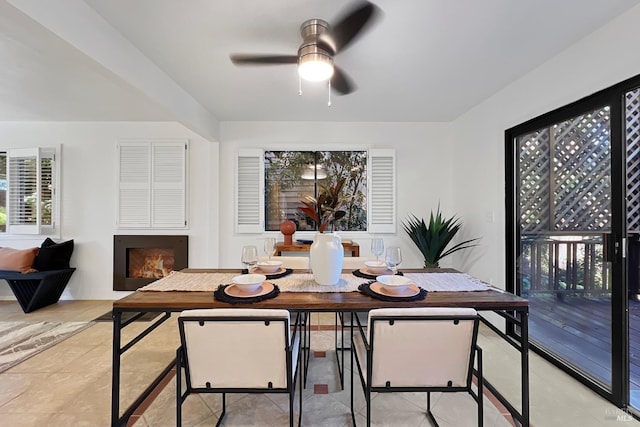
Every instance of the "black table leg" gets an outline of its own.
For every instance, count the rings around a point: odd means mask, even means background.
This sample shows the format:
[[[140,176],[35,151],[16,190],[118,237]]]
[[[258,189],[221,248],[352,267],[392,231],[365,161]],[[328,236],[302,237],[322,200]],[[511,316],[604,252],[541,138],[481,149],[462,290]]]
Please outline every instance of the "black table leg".
[[[113,332],[112,355],[112,394],[111,417],[111,427],[117,427],[119,422],[120,377],[121,332],[121,320],[122,312],[114,308],[112,312],[113,320]]]

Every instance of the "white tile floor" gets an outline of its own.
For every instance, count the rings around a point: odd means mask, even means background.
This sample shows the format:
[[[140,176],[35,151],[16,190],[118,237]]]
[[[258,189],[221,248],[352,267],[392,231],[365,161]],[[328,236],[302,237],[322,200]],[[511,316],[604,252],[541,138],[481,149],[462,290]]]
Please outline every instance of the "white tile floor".
[[[0,374],[0,426],[108,426],[110,421],[111,367],[111,323],[99,323],[22,363]],[[615,407],[537,356],[531,354],[531,411],[533,426],[640,426],[638,421],[619,421],[615,419],[621,414]],[[313,332],[312,351],[326,351],[326,357],[312,357],[307,389],[303,391],[303,426],[351,426],[348,390],[339,390],[335,366],[332,331]],[[170,320],[123,357],[123,402],[130,402],[174,356],[178,341],[175,322]],[[288,403],[285,395],[238,395],[229,397],[225,426],[279,426],[288,424]],[[487,329],[482,329],[480,343],[484,351],[485,375],[519,407],[520,398],[518,353]],[[373,403],[373,424],[377,426],[429,426],[422,412],[425,403],[423,395],[403,393],[376,396]],[[0,320],[52,320],[73,321],[90,320],[110,310],[110,301],[76,301],[62,303],[28,314],[22,313],[16,302],[0,302]],[[441,426],[475,426],[475,405],[471,397],[463,393],[438,396],[433,405]],[[175,385],[173,379],[136,422],[136,426],[172,426],[175,422]],[[193,395],[185,401],[183,422],[185,426],[214,426],[219,410],[219,396]],[[485,426],[509,426],[509,422],[489,401],[485,400]],[[315,394],[313,384],[327,384],[328,394]],[[363,397],[358,387],[356,409],[362,414]],[[144,322],[137,322],[124,335],[130,335],[144,326]],[[332,323],[332,319],[321,319],[315,314],[314,323]],[[364,425],[364,417],[358,415],[358,425]]]

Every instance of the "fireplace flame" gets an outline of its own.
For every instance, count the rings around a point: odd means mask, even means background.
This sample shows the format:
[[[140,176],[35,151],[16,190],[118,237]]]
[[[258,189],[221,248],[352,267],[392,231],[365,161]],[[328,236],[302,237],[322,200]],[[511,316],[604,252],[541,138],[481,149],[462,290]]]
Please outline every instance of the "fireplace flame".
[[[173,271],[174,257],[159,252],[166,252],[164,251],[155,251],[152,249],[147,249],[142,256],[133,257],[137,259],[130,259],[129,272],[129,278],[161,278],[167,276]]]

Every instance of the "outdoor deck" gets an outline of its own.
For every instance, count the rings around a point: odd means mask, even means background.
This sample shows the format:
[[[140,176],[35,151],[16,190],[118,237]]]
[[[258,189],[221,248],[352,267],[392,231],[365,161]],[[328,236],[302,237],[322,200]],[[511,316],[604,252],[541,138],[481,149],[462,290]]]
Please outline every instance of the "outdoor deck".
[[[611,340],[610,323],[610,300],[605,298],[591,298],[576,296],[566,296],[563,301],[548,295],[530,297],[530,337],[543,344],[554,352],[560,354],[576,363],[580,367],[606,383],[611,383],[611,367],[610,346]],[[630,359],[630,388],[633,396],[640,392],[640,302],[629,300]]]

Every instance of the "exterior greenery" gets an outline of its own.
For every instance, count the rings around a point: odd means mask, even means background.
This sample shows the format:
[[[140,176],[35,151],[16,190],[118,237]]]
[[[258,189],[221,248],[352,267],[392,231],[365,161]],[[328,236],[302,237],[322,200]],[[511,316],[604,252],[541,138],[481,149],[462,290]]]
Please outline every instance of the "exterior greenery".
[[[12,199],[12,212],[7,213],[7,198],[8,192],[7,169],[7,152],[0,152],[0,232],[6,232],[7,228],[8,214],[13,214],[12,218],[18,216],[26,223],[35,225],[38,221],[38,211],[37,207],[38,195],[38,183],[30,180],[21,183],[19,189],[13,188],[16,193]],[[40,223],[44,225],[53,225],[53,178],[54,164],[52,159],[44,156],[40,161]],[[36,161],[26,158],[20,165],[21,170],[36,172],[38,165]]]
[[[270,231],[277,231],[284,220],[289,219],[295,222],[298,230],[317,230],[330,225],[333,230],[358,231],[366,231],[367,227],[366,195],[367,167],[367,151],[267,151],[264,158],[265,162],[265,230]],[[336,189],[340,182],[338,193],[329,198],[329,189]],[[329,217],[324,216],[331,210],[345,212]],[[321,215],[311,215],[312,211],[305,211],[306,203],[310,203],[309,207]],[[322,197],[321,212],[314,206]]]

